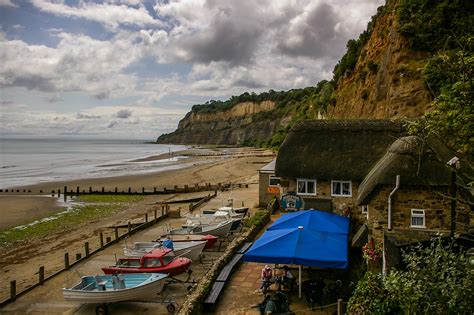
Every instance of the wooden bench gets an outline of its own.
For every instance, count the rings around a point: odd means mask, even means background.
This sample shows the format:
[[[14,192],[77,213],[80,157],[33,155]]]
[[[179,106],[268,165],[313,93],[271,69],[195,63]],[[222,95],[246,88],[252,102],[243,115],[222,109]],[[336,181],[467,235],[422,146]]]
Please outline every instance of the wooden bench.
[[[233,258],[221,271],[216,280],[217,281],[226,281],[230,275],[235,265],[239,262],[243,255],[244,254],[236,254]]]
[[[205,301],[205,304],[209,304],[210,305],[215,304],[226,282],[216,281],[213,285],[209,294]]]
[[[245,243],[241,249],[236,253],[240,254],[243,254],[250,248],[253,243],[252,242],[248,242],[246,243]]]

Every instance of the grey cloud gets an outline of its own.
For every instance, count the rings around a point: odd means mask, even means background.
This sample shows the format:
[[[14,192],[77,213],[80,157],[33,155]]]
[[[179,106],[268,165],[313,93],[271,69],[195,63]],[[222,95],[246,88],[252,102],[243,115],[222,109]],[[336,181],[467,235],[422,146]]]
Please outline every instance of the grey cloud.
[[[235,65],[251,62],[250,61],[256,50],[261,36],[265,30],[265,26],[259,22],[257,16],[252,16],[248,11],[245,4],[232,3],[232,7],[220,7],[217,13],[213,16],[208,28],[201,30],[199,34],[194,34],[182,40],[180,45],[186,49],[192,61],[206,63],[223,61]],[[246,10],[248,14],[243,14]],[[208,3],[208,5],[217,5]]]
[[[102,117],[97,115],[92,115],[80,113],[77,113],[76,116],[77,119],[98,119]]]
[[[103,100],[109,98],[110,96],[110,92],[108,91],[103,91],[98,93],[97,93],[93,95],[94,97],[95,98],[99,100]]]
[[[323,3],[316,7],[301,24],[295,25],[293,29],[287,30],[281,30],[278,35],[278,42],[277,47],[279,51],[287,55],[295,57],[300,56],[304,56],[314,58],[321,58],[343,50],[347,35],[336,32],[336,25],[339,21],[339,18],[334,10],[330,5]]]
[[[17,86],[26,88],[29,90],[39,90],[45,92],[52,92],[56,90],[55,86],[50,79],[42,76],[33,74],[28,76],[24,75],[24,76],[19,74],[7,73],[5,77],[8,79],[6,86]]]
[[[47,98],[48,102],[51,103],[55,103],[64,101],[63,98],[58,95],[54,95],[52,96]]]
[[[126,109],[122,109],[124,110],[120,110],[116,113],[116,117],[122,119],[126,119],[132,116],[132,110]]]

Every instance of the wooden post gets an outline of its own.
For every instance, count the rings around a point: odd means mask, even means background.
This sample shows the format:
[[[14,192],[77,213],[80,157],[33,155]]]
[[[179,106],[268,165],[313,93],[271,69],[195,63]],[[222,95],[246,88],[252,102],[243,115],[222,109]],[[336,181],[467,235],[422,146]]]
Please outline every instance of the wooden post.
[[[154,219],[156,223],[157,217],[157,209],[154,209]]]
[[[10,301],[14,301],[16,298],[16,280],[12,280],[11,282],[10,280]]]
[[[101,231],[99,236],[100,238],[100,248],[103,249],[104,247],[104,241],[103,234]]]
[[[155,186],[153,189],[153,193],[156,194],[157,190]]]
[[[176,193],[178,191],[178,187],[176,184],[174,187],[174,192]]]
[[[59,190],[58,188],[58,198],[60,198],[61,192],[60,188]]]
[[[131,187],[128,188],[128,193],[131,194]]]
[[[67,192],[67,186],[64,186],[64,198],[66,198]]]
[[[192,212],[193,210],[193,203],[190,203],[189,206],[189,212]]]
[[[188,185],[184,185],[184,192],[187,193],[189,188]]]
[[[145,192],[145,188],[143,186],[142,188],[142,194],[146,193]]]
[[[116,226],[114,231],[115,233],[115,239],[116,241],[119,237],[118,229]]]
[[[80,260],[82,258],[82,254],[80,253],[76,253],[76,261]]]
[[[161,216],[164,216],[164,210],[165,206],[163,204],[161,207]]]
[[[148,223],[148,213],[145,213],[145,223]]]
[[[119,192],[118,191],[118,188],[116,186],[115,188],[115,193]]]
[[[66,252],[64,255],[64,265],[65,269],[69,269],[70,264],[69,263],[69,254]]]
[[[102,188],[102,193],[106,192],[105,191],[105,188],[103,186]]]
[[[89,193],[92,193],[92,187],[90,185],[89,189]]]
[[[85,253],[85,257],[89,257],[89,243],[87,242],[84,243]]]
[[[44,284],[44,266],[40,266],[39,269],[38,273],[39,277],[39,283],[40,285]]]
[[[343,301],[342,299],[338,299],[337,304],[337,315],[342,315],[344,313],[343,310]]]
[[[128,233],[132,232],[131,231],[131,223],[132,222],[128,221]]]
[[[80,187],[78,186],[77,185],[76,190],[77,195],[79,195],[80,191]]]

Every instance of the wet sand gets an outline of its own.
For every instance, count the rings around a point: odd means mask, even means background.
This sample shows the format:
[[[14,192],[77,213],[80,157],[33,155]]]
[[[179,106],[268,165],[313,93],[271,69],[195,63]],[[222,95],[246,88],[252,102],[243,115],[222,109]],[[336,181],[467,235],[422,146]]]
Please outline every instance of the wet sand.
[[[57,212],[60,208],[60,206],[55,198],[47,196],[0,196],[0,230],[6,229],[33,221],[48,216]]]

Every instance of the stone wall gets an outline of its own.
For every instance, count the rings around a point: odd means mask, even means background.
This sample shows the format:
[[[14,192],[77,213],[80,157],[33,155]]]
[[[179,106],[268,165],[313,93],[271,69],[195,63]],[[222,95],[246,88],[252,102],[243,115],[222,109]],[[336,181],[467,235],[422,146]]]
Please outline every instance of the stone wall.
[[[428,232],[440,231],[441,232],[446,232],[450,230],[451,222],[451,210],[449,194],[449,188],[445,187],[435,189],[431,192],[424,187],[409,187],[405,188],[400,188],[392,197],[392,230],[399,235],[420,235],[421,230]],[[372,199],[369,204],[369,213],[368,218],[369,236],[382,243],[383,237],[383,230],[388,229],[388,196],[393,187],[383,186]],[[467,205],[457,202],[456,229],[459,232],[466,232],[473,218]],[[425,209],[425,228],[411,227],[411,209]],[[410,233],[410,231],[415,231],[415,233]]]

